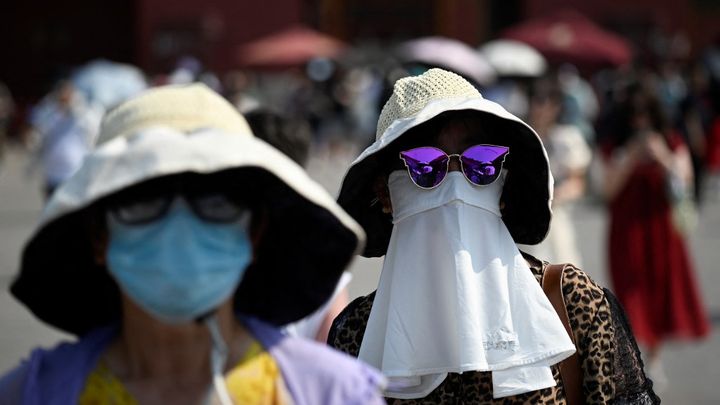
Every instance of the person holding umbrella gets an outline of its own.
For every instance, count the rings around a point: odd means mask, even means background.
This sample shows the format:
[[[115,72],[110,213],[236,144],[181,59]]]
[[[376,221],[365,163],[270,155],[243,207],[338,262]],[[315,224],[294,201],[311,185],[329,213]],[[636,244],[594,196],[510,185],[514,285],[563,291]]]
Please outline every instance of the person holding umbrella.
[[[363,232],[298,165],[253,135],[243,117],[227,102],[203,85],[161,87],[149,91],[109,112],[103,121],[98,144],[78,172],[55,192],[44,213],[39,227],[25,247],[20,272],[10,291],[40,319],[79,338],[48,350],[38,349],[24,362],[0,380],[0,399],[9,404],[167,404],[363,404],[383,403],[380,392],[384,380],[375,370],[315,343],[282,335],[276,327],[309,315],[329,298],[351,256],[363,244]]]
[[[545,149],[533,129],[497,104],[487,100],[461,76],[439,69],[432,69],[421,75],[399,79],[379,118],[376,141],[355,160],[345,176],[338,201],[364,227],[369,237],[363,256],[386,256],[377,291],[355,300],[335,319],[328,343],[380,369],[390,379],[384,395],[390,404],[451,403],[658,403],[650,381],[645,377],[639,351],[622,311],[613,295],[571,264],[562,269],[520,252],[515,243],[537,244],[546,236],[550,223],[553,182]],[[558,275],[556,287],[560,290],[560,303],[544,291],[547,276]]]

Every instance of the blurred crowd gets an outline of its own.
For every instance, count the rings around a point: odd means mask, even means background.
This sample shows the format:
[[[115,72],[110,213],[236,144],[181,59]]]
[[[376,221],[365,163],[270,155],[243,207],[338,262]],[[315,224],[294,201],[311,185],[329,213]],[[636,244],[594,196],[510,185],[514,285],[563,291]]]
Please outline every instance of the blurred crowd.
[[[231,102],[245,115],[254,113],[274,139],[269,140],[301,163],[306,162],[311,145],[331,155],[345,151],[351,154],[373,142],[378,115],[395,80],[438,66],[458,73],[478,88],[485,98],[497,102],[535,128],[548,148],[555,180],[555,225],[545,244],[528,250],[547,257],[580,263],[567,211],[574,200],[587,195],[603,199],[609,151],[626,143],[638,131],[629,115],[636,98],[650,100],[655,129],[681,142],[688,150],[692,167],[687,188],[691,204],[684,204],[685,222],[691,227],[696,204],[720,199],[720,47],[691,51],[688,44],[667,36],[619,61],[609,50],[593,50],[592,61],[577,51],[560,56],[544,53],[529,44],[509,39],[498,39],[474,46],[446,37],[424,37],[391,44],[368,43],[347,48],[333,57],[308,56],[300,62],[257,69],[241,69],[220,73],[206,68],[201,60],[191,56],[179,57],[171,71],[151,74],[131,65],[101,59],[90,61],[58,79],[46,95],[30,107],[17,108],[12,101],[12,89],[0,82],[0,154],[9,137],[34,151],[33,165],[44,172],[46,197],[79,166],[94,141],[102,115],[117,104],[151,86],[202,82]]]
[[[136,67],[104,60],[91,61],[58,80],[48,94],[29,108],[14,108],[11,88],[0,83],[0,146],[10,137],[33,149],[45,172],[46,192],[50,192],[76,168],[94,139],[101,115],[113,106],[148,87],[165,84],[203,82],[229,100],[244,114],[258,109],[278,114],[294,128],[301,128],[295,141],[299,150],[313,144],[337,147],[349,145],[362,147],[373,141],[378,114],[393,82],[399,78],[421,72],[431,67],[442,67],[459,73],[480,89],[482,94],[530,123],[551,145],[549,154],[557,153],[555,181],[561,183],[568,179],[568,191],[559,188],[556,203],[582,195],[587,191],[576,179],[590,179],[590,186],[598,186],[602,174],[592,158],[611,140],[627,136],[619,126],[632,89],[640,89],[642,93],[657,100],[663,125],[680,135],[690,152],[694,174],[694,197],[699,204],[706,198],[720,199],[720,50],[717,46],[692,54],[659,49],[651,56],[618,66],[608,63],[592,66],[580,62],[550,63],[530,45],[510,40],[494,40],[475,48],[450,38],[426,37],[386,46],[375,44],[349,48],[336,58],[314,57],[299,65],[283,69],[261,70],[248,69],[219,73],[208,70],[199,59],[189,56],[180,58],[173,70],[162,74],[147,74]]]

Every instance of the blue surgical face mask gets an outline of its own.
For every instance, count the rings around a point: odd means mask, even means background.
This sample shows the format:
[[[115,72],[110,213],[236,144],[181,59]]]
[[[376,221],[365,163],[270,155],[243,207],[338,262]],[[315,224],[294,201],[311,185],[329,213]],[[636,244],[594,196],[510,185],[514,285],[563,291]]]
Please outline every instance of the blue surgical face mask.
[[[176,198],[166,215],[151,223],[139,225],[129,225],[118,222],[112,215],[108,215],[110,241],[107,253],[107,263],[110,271],[122,290],[137,304],[146,311],[160,320],[169,323],[181,323],[191,321],[211,311],[232,296],[252,258],[252,245],[248,235],[249,211],[235,222],[224,224],[206,222],[196,216],[184,200]]]

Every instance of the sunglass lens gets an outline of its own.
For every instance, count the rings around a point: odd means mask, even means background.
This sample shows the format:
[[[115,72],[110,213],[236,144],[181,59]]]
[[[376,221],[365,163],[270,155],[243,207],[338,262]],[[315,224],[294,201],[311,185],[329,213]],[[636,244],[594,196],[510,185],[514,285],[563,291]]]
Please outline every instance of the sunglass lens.
[[[127,224],[141,224],[151,222],[162,216],[166,211],[170,202],[170,198],[164,197],[156,197],[143,200],[135,201],[124,203],[119,203],[110,208],[111,214],[120,222]]]
[[[461,156],[463,166],[463,170],[468,180],[474,184],[479,185],[487,185],[492,183],[498,178],[501,171],[504,160],[508,153],[509,149],[508,147],[488,145],[476,145],[466,150]]]
[[[400,154],[406,165],[411,179],[418,186],[422,188],[433,188],[440,184],[447,174],[448,166],[448,156],[442,151],[436,148],[430,147],[421,147],[402,152]]]
[[[240,205],[233,201],[225,195],[220,193],[210,193],[193,196],[190,200],[190,203],[197,215],[206,221],[222,223],[232,222],[240,218],[244,210]]]

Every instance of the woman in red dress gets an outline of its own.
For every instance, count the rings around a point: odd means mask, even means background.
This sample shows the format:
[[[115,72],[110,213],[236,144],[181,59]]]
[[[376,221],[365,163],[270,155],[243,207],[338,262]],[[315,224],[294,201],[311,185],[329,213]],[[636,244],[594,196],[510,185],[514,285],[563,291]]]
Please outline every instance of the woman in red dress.
[[[609,250],[610,273],[616,294],[625,308],[638,341],[646,346],[651,374],[655,368],[659,372],[659,349],[663,341],[674,338],[690,339],[704,337],[709,331],[707,316],[697,289],[692,261],[683,235],[673,217],[671,189],[683,189],[684,185],[691,185],[693,173],[689,153],[680,136],[668,129],[657,101],[650,92],[639,86],[632,86],[627,91],[625,101],[618,106],[613,122],[613,134],[601,143],[606,165],[604,191],[610,208]]]

